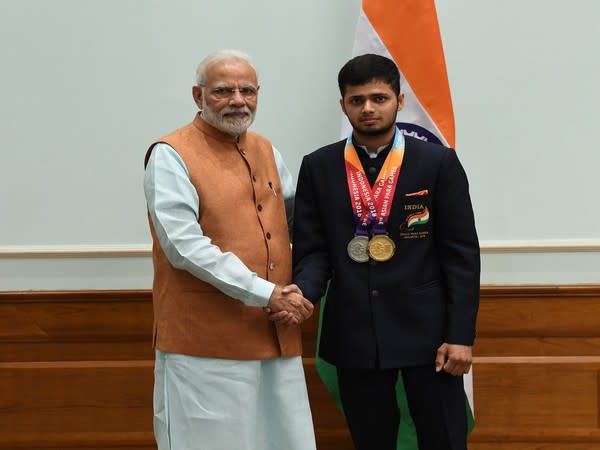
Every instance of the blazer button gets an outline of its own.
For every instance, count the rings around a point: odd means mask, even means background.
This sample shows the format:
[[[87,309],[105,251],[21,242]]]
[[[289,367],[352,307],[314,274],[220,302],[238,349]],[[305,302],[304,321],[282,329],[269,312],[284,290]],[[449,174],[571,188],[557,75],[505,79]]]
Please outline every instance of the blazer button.
[[[257,180],[257,179],[256,175],[252,175],[252,179],[255,183]]]
[[[377,170],[376,167],[375,167],[372,166],[368,168],[368,172],[371,174],[375,174]]]
[[[262,211],[263,208],[261,204],[258,204],[257,207],[258,211]]]
[[[271,239],[271,235],[270,232],[267,232],[266,234],[266,238],[270,240]]]
[[[371,296],[374,297],[375,297],[379,296],[380,292],[377,290],[372,290],[371,292]]]
[[[270,271],[274,270],[276,265],[274,264],[276,263],[270,263],[269,266],[269,270],[272,270]]]
[[[245,149],[241,148],[239,150],[242,155],[245,155],[246,154]]]

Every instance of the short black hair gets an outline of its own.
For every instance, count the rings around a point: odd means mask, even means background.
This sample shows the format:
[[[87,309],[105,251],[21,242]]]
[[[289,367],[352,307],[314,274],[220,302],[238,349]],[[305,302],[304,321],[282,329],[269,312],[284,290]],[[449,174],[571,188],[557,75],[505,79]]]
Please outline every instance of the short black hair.
[[[364,54],[355,57],[348,61],[341,69],[338,75],[338,85],[343,98],[347,86],[359,86],[374,81],[382,81],[390,85],[393,91],[398,95],[400,94],[400,73],[395,63],[390,59],[381,55],[371,54]]]

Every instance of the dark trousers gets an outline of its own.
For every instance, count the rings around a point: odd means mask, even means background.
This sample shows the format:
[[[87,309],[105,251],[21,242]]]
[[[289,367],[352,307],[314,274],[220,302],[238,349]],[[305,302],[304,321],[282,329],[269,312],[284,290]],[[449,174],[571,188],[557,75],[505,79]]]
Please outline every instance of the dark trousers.
[[[401,370],[410,412],[416,428],[419,450],[466,450],[467,430],[465,396],[462,377],[455,377],[442,372],[436,373],[433,365],[407,368]],[[399,373],[397,369],[338,369],[338,377],[341,399],[346,419],[356,450],[396,450],[396,446],[400,414],[396,400],[395,389]]]

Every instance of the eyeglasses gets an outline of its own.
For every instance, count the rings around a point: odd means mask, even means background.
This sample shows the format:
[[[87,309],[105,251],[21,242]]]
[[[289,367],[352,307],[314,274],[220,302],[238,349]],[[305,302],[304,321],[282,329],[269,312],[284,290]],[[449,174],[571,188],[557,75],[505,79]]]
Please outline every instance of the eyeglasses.
[[[217,99],[221,100],[228,99],[232,97],[236,91],[239,92],[242,97],[247,100],[254,100],[257,96],[258,88],[251,86],[244,86],[239,88],[235,88],[228,86],[218,86],[210,89],[210,93]],[[200,87],[207,87],[203,84],[200,84]]]

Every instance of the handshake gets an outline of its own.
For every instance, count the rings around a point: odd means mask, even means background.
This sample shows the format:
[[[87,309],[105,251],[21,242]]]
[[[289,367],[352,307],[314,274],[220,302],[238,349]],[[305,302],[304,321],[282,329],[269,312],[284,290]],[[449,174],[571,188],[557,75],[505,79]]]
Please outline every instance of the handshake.
[[[312,316],[314,307],[312,303],[304,297],[299,287],[294,284],[285,286],[277,285],[273,291],[269,300],[268,305],[264,308],[265,312],[269,313],[269,320],[281,325],[296,325],[301,323]]]

